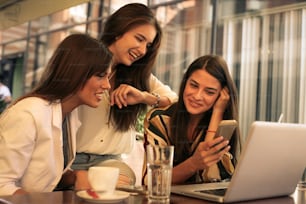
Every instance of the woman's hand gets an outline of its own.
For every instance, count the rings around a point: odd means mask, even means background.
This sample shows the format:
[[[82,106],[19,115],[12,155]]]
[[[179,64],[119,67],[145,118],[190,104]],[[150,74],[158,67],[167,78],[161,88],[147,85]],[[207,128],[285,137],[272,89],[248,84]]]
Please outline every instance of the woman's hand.
[[[86,170],[75,170],[75,174],[76,178],[74,190],[75,189],[76,191],[81,190],[87,190],[92,188],[89,182],[88,177],[88,171]]]
[[[194,171],[201,170],[205,169],[220,161],[222,157],[225,153],[229,151],[230,147],[228,144],[230,142],[227,140],[223,140],[225,139],[221,136],[209,141],[205,141],[200,143],[197,148],[193,155],[189,158],[192,160],[193,168]]]
[[[14,195],[19,195],[25,194],[29,193],[27,192],[26,191],[22,189],[20,189],[16,190],[13,194]]]
[[[119,174],[118,183],[117,181],[117,186],[130,186],[131,184],[131,180],[127,175]]]
[[[224,87],[221,91],[219,97],[214,105],[213,109],[221,112],[223,113],[225,110],[227,106],[230,99],[229,91],[227,87]]]
[[[145,96],[144,92],[141,91],[129,85],[125,84],[121,84],[120,86],[111,93],[110,100],[111,105],[117,104],[116,105],[120,108],[125,107],[128,105],[133,105],[141,103],[145,102],[144,101]]]

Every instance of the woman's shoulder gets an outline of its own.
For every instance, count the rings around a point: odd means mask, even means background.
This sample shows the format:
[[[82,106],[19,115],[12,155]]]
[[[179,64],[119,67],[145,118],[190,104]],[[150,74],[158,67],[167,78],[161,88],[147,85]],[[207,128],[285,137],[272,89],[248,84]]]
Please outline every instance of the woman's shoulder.
[[[172,90],[170,86],[163,83],[155,76],[152,73],[149,80],[149,87],[150,85],[149,91],[153,93],[157,93],[162,96],[166,96],[172,103],[176,101],[177,101],[178,97],[176,92]]]
[[[170,118],[173,114],[175,107],[175,103],[173,104],[171,104],[165,107],[158,108],[154,108],[149,111],[146,116],[147,119],[150,120],[157,117],[165,117]]]
[[[38,108],[43,107],[44,107],[49,104],[50,104],[50,102],[41,98],[37,97],[27,97],[25,98],[24,98],[15,103],[14,106],[25,107],[31,108],[34,107]]]
[[[156,141],[170,143],[169,137],[170,123],[173,112],[175,106],[176,105],[172,104],[163,108],[155,108],[148,112],[146,119],[144,122],[145,131],[147,132],[149,138],[155,138]]]
[[[44,99],[37,97],[26,97],[12,104],[9,108],[12,111],[24,112],[40,114],[38,113],[46,113],[46,111],[51,111],[51,109],[50,107],[52,103]]]
[[[18,121],[29,122],[34,118],[41,118],[41,116],[45,116],[49,110],[46,107],[48,103],[47,101],[37,97],[26,97],[14,103],[7,108],[1,115],[1,120]]]

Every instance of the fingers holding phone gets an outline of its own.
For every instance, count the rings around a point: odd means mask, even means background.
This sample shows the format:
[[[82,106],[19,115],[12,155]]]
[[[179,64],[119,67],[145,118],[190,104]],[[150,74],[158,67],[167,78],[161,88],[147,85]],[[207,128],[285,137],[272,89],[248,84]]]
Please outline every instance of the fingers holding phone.
[[[224,154],[229,151],[230,148],[229,144],[229,140],[226,139],[222,136],[217,136],[219,137],[215,137],[211,142],[211,145],[209,149],[211,154],[216,155],[221,158],[223,155]]]
[[[221,160],[222,156],[227,152],[230,150],[229,141],[224,139],[223,137],[218,137],[214,139],[209,141],[205,141],[201,142],[196,150],[192,156],[193,163],[197,165],[197,170],[204,169],[216,163]]]

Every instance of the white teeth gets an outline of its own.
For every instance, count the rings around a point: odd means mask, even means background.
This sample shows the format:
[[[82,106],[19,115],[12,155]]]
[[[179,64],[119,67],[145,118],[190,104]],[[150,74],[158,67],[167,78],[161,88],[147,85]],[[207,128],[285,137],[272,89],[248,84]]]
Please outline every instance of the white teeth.
[[[201,106],[201,105],[195,102],[190,102],[190,105],[194,107],[198,107]]]
[[[131,53],[131,55],[135,60],[137,56]]]
[[[137,56],[139,55],[132,53],[134,52],[130,52],[130,54],[134,59],[135,60],[139,58],[141,56]]]
[[[103,95],[103,93],[99,93],[101,94],[96,94],[96,96],[100,99],[102,99]]]

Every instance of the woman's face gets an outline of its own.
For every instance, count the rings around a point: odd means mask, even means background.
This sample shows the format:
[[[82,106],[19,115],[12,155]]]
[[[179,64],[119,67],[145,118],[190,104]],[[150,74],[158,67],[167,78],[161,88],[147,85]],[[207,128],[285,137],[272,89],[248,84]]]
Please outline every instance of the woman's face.
[[[199,70],[194,71],[188,79],[186,83],[185,89],[183,95],[183,100],[187,110],[191,115],[200,116],[205,112],[212,108],[218,98],[222,87],[219,81],[211,75],[205,70],[201,69],[197,69]]]
[[[150,47],[153,42],[156,35],[156,31],[155,27],[150,24],[144,24],[133,28],[125,33],[121,36],[119,36],[115,42],[109,46],[109,48],[113,55],[113,57],[115,64],[123,64],[127,66],[129,66],[134,62],[141,58],[147,53],[147,49]]]
[[[87,105],[91,107],[98,107],[99,103],[102,99],[104,92],[109,90],[111,86],[110,87],[109,79],[110,67],[107,72],[99,75],[94,75],[89,78],[82,89],[78,91],[77,95],[79,99],[81,104],[83,104]]]

